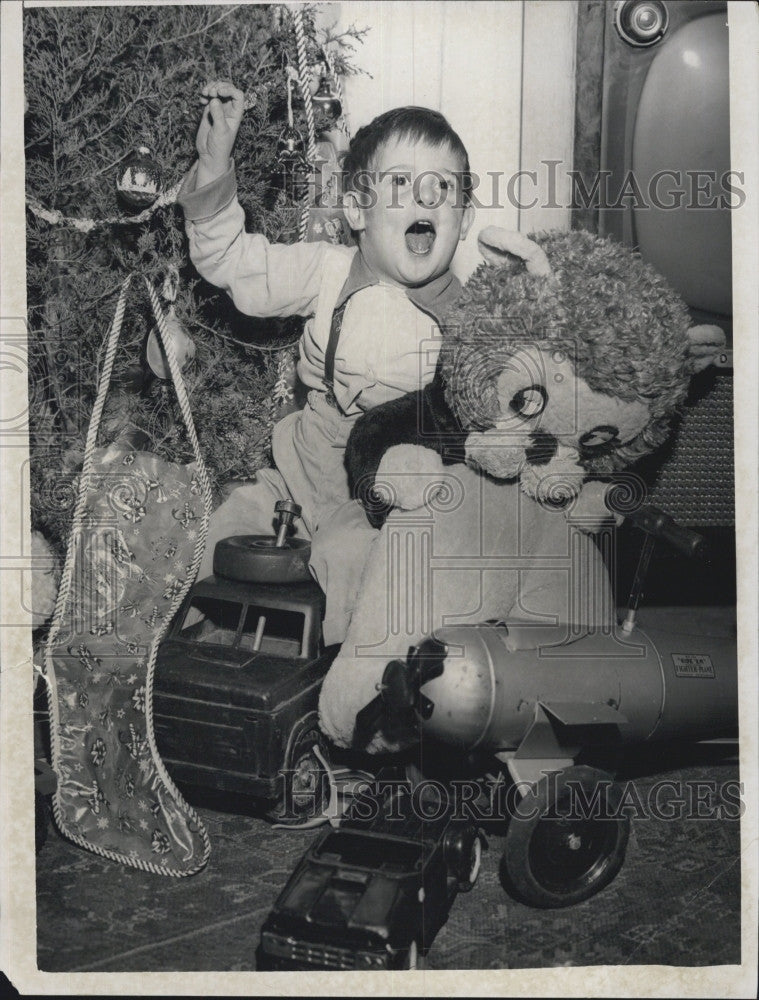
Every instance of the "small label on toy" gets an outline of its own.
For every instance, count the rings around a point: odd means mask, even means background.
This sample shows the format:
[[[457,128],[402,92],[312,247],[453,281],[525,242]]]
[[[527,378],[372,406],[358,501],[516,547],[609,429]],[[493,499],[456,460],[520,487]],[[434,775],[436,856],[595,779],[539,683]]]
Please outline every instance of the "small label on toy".
[[[680,677],[707,678],[715,678],[715,671],[710,657],[705,654],[683,654],[671,653],[676,675]]]

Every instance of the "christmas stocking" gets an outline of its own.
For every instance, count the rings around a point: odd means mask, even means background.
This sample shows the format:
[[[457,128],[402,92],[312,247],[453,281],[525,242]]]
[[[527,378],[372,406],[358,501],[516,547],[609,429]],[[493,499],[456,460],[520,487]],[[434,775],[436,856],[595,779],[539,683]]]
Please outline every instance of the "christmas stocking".
[[[211,849],[203,824],[175,788],[156,750],[152,715],[152,687],[158,645],[194,579],[202,556],[211,506],[210,490],[173,344],[154,288],[146,283],[196,462],[184,467],[120,444],[96,448],[97,433],[113,366],[129,283],[128,278],[122,289],[109,337],[98,392],[88,432],[77,504],[54,616],[45,652],[51,727],[52,761],[58,780],[52,809],[60,831],[80,846],[116,861],[162,874],[186,877],[204,867]]]

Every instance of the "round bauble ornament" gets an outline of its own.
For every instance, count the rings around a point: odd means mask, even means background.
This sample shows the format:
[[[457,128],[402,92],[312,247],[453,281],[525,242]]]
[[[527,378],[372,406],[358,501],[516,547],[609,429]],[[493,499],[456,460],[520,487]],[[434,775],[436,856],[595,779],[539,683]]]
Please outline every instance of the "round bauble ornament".
[[[117,182],[117,189],[120,199],[130,207],[142,210],[151,206],[156,200],[160,192],[161,176],[160,167],[147,147],[140,147],[128,156],[123,166]]]
[[[332,83],[325,73],[321,78],[319,86],[312,98],[313,105],[316,110],[324,114],[333,120],[339,118],[342,112],[342,107],[341,102]]]

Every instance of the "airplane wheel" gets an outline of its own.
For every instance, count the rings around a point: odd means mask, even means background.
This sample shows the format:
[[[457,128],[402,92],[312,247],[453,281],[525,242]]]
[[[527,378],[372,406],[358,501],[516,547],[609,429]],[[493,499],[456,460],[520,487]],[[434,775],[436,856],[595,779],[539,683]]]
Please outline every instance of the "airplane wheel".
[[[617,815],[622,792],[606,772],[586,766],[576,766],[542,779],[535,788],[516,803],[516,815],[510,817],[501,864],[501,878],[505,888],[516,898],[536,908],[557,908],[572,905],[589,898],[609,884],[619,871],[624,859],[630,828],[629,816]],[[599,802],[593,805],[599,783],[601,793]]]
[[[243,582],[278,583],[293,583],[313,580],[308,567],[311,548],[309,540],[290,537],[282,547],[276,547],[275,536],[257,535],[240,535],[222,539],[216,544],[213,561],[213,574]]]

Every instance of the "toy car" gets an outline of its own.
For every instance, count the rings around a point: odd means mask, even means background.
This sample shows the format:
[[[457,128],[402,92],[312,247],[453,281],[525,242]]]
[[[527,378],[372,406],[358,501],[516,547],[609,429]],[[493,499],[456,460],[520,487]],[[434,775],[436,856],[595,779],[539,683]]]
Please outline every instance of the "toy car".
[[[328,796],[327,776],[313,746],[326,755],[327,748],[318,726],[317,704],[320,686],[337,649],[325,649],[320,634],[325,600],[319,587],[303,574],[303,552],[256,535],[223,540],[215,549],[214,574],[195,584],[158,652],[154,685],[154,724],[158,749],[172,776],[179,782],[256,797],[285,805],[289,818],[320,812]],[[224,562],[232,552],[232,564]]]
[[[273,970],[320,969],[357,970],[415,968],[420,954],[425,954],[445,922],[457,892],[471,890],[479,875],[482,845],[479,832],[473,824],[451,818],[449,809],[434,818],[423,818],[408,784],[399,781],[385,786],[380,775],[375,786],[376,795],[358,796],[337,829],[328,828],[313,843],[291,876],[262,927],[256,968]]]

